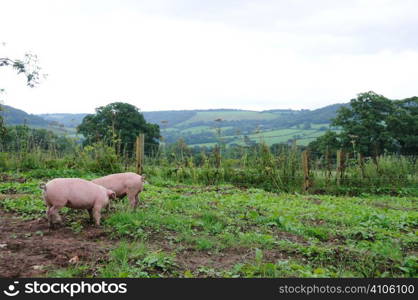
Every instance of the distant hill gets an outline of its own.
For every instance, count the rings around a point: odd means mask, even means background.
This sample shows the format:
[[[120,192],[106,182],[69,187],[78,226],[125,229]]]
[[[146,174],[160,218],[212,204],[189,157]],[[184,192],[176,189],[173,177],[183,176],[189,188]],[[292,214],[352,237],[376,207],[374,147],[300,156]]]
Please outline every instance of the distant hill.
[[[72,114],[62,113],[56,113],[54,114],[41,114],[37,115],[39,116],[46,120],[50,122],[56,122],[65,126],[66,127],[73,128],[77,127],[81,123],[83,119],[87,114],[85,113]]]
[[[276,109],[263,111],[256,111],[232,109],[188,110],[179,110],[142,112],[147,122],[158,124],[161,128],[161,133],[165,142],[170,143],[175,142],[182,137],[189,146],[212,146],[220,140],[228,145],[237,144],[246,144],[263,140],[268,144],[283,143],[296,139],[298,144],[305,145],[324,133],[329,128],[330,120],[335,117],[337,109],[350,104],[334,104],[319,109],[309,110]],[[11,125],[22,124],[26,121],[27,126],[47,128],[59,133],[74,135],[77,127],[82,121],[87,113],[69,114],[64,113],[31,115],[9,106],[4,106],[5,111],[1,113],[5,116],[6,124]]]
[[[171,143],[176,141],[180,138],[184,139],[188,145],[211,146],[218,142],[220,137],[225,144],[244,144],[246,139],[249,143],[259,141],[261,137],[267,144],[279,143],[283,143],[293,139],[297,139],[299,144],[305,145],[324,133],[328,129],[332,118],[334,118],[338,109],[343,106],[347,106],[349,104],[336,104],[313,110],[308,110],[304,109],[300,110],[283,109],[260,111],[237,110],[231,109],[197,110],[143,112],[145,119],[149,122],[159,124],[161,128],[161,132],[166,142]],[[219,130],[221,134],[219,137]]]
[[[41,117],[36,115],[26,113],[23,110],[17,109],[7,105],[1,105],[0,115],[3,119],[6,125],[15,125],[26,124],[29,126],[44,127],[48,127],[48,121]]]

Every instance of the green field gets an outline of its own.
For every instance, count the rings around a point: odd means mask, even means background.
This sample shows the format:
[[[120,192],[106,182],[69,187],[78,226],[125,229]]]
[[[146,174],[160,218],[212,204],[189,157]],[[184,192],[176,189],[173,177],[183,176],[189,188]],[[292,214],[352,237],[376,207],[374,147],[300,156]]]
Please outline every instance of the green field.
[[[215,112],[208,111],[203,112],[198,112],[191,118],[177,125],[177,126],[182,126],[196,122],[211,122],[215,120],[220,118],[224,121],[235,121],[240,120],[238,121],[253,120],[269,120],[277,118],[277,115],[272,113],[265,113],[253,111],[213,111]]]
[[[37,126],[30,126],[33,128],[40,129],[44,129],[52,132],[58,135],[62,135],[66,136],[75,137],[77,134],[76,128],[65,127],[49,126],[45,127]]]
[[[286,136],[286,130],[305,130],[302,128],[309,128],[307,132],[303,132],[302,136],[296,140],[298,145],[307,145],[314,138],[309,138],[310,130],[318,130],[322,127],[328,127],[331,119],[335,116],[335,111],[343,105],[332,105],[316,110],[285,110],[259,111],[224,109],[202,110],[166,111],[143,112],[145,118],[148,122],[160,125],[160,132],[166,143],[174,143],[183,138],[188,145],[198,146],[203,145],[212,145],[218,142],[218,135],[216,128],[221,127],[222,135],[236,134],[238,136],[228,137],[228,144],[243,144],[241,134],[245,134],[254,141],[259,141],[259,136],[254,134],[258,130],[264,130],[265,142],[270,145],[276,143],[286,143],[293,135]],[[19,124],[26,124],[30,127],[48,129],[59,135],[80,139],[82,136],[76,134],[76,128],[87,114],[68,114],[64,113],[52,114],[31,115],[12,107],[8,106],[4,113],[6,124],[12,125]],[[219,118],[223,122],[216,122]],[[319,136],[319,133],[311,136]]]
[[[98,229],[89,224],[87,213],[63,208],[62,214],[66,220],[63,228],[49,232],[44,215],[45,207],[38,186],[42,178],[49,177],[81,175],[72,170],[37,170],[27,173],[7,175],[8,180],[0,182],[0,211],[11,223],[9,230],[2,230],[2,240],[28,245],[36,240],[38,250],[44,241],[64,234],[67,243],[53,255],[69,256],[60,265],[54,264],[56,258],[42,259],[50,253],[45,249],[31,252],[29,247],[17,248],[8,256],[11,262],[21,251],[27,251],[21,264],[25,265],[29,261],[34,264],[40,259],[37,276],[80,277],[355,277],[417,277],[418,215],[418,201],[416,197],[373,196],[347,197],[271,193],[256,188],[240,189],[230,185],[207,186],[178,184],[164,181],[157,177],[151,178],[141,196],[141,205],[135,212],[130,209],[126,199],[114,202],[109,213],[104,212],[102,228]],[[70,238],[76,243],[84,243],[81,248],[100,250],[100,259],[79,255],[75,263],[69,261],[75,250],[67,245]],[[39,226],[31,231],[23,231],[26,225]],[[89,179],[94,178],[95,174],[85,173],[81,177]],[[8,246],[1,248],[0,254],[4,255]],[[19,182],[19,178],[25,178],[27,182]]]
[[[254,142],[264,141],[268,145],[279,143],[286,143],[289,139],[293,139],[296,135],[301,136],[297,140],[297,145],[306,145],[310,142],[314,140],[318,137],[325,133],[323,131],[312,129],[279,129],[281,130],[263,131],[259,133],[255,133],[247,136],[248,138]],[[223,139],[231,139],[233,140],[227,144],[233,144],[244,145],[243,136],[222,136]],[[198,145],[199,146],[209,146],[217,144],[215,143],[195,144],[189,144],[192,146]]]

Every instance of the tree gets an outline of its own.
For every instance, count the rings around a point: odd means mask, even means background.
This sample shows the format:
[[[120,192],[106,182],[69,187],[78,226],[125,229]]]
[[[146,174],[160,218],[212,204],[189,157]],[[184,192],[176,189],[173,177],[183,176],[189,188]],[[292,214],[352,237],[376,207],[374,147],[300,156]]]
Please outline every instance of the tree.
[[[342,129],[341,135],[342,146],[349,149],[354,147],[357,152],[375,157],[383,153],[385,149],[391,151],[396,148],[396,141],[393,137],[388,127],[388,117],[394,112],[395,108],[394,103],[383,96],[370,91],[370,92],[358,94],[358,97],[350,101],[350,107],[344,107],[340,108],[336,117],[331,124]]]
[[[120,102],[116,102],[108,105],[96,108],[96,113],[93,115],[87,115],[82,122],[77,128],[77,132],[83,134],[85,138],[84,145],[92,144],[101,141],[103,141],[110,145],[114,146],[118,154],[128,153],[129,155],[133,154],[135,140],[139,133],[145,133],[145,151],[149,153],[153,149],[158,148],[160,133],[159,125],[147,123],[137,107],[127,103]]]
[[[306,130],[311,129],[311,123],[307,121],[303,123],[303,129]]]
[[[308,147],[312,152],[316,153],[320,153],[324,154],[327,150],[331,153],[335,153],[338,149],[341,149],[341,143],[339,134],[333,131],[327,131],[325,134],[319,137],[315,140],[309,143]]]
[[[418,154],[418,97],[413,97],[402,100],[394,101],[395,107],[394,111],[388,118],[388,128],[390,132],[394,139],[396,139],[399,150],[400,153],[406,155],[414,155]]]
[[[35,87],[39,84],[40,74],[41,69],[38,64],[38,59],[36,55],[30,53],[26,53],[23,60],[19,59],[13,59],[5,57],[6,58],[0,58],[0,67],[9,66],[16,70],[18,74],[24,73],[27,81],[27,86],[31,87]]]
[[[26,53],[23,60],[17,59],[12,59],[7,57],[1,58],[0,56],[0,67],[5,67],[9,66],[16,70],[18,74],[24,73],[27,81],[27,86],[33,88],[39,84],[40,74],[41,69],[38,64],[38,59],[36,55],[30,53]],[[6,133],[6,130],[2,116],[0,116],[0,137],[4,137]],[[0,95],[5,91],[4,88],[0,87]],[[0,111],[2,111],[2,107],[0,104]],[[45,73],[43,76],[46,77]]]

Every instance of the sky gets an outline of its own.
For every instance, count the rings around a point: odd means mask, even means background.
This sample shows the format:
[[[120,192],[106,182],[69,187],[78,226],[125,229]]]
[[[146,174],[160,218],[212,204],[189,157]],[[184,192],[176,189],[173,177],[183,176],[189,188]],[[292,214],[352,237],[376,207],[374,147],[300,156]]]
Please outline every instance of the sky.
[[[143,111],[228,108],[256,110],[279,109],[313,109],[336,103],[347,102],[361,92],[373,91],[392,99],[399,99],[418,95],[418,1],[414,0],[215,0],[208,1],[188,0],[113,0],[50,0],[2,0],[0,23],[0,57],[21,58],[27,52],[37,54],[39,65],[47,76],[36,89],[27,87],[24,76],[4,67],[0,67],[0,88],[7,90],[1,97],[3,103],[33,113],[92,113],[96,107],[119,101],[131,103]]]

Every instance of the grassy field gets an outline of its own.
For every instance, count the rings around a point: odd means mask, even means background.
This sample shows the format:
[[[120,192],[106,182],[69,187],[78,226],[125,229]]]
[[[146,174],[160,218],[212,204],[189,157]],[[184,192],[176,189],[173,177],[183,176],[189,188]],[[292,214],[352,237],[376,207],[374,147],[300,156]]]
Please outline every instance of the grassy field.
[[[317,129],[277,129],[279,130],[266,131],[262,131],[259,133],[255,133],[247,136],[249,139],[255,142],[260,143],[260,141],[264,141],[267,145],[271,145],[279,143],[286,143],[290,139],[294,139],[294,136],[300,136],[297,139],[297,145],[306,145],[313,140],[320,136],[324,134],[324,132]],[[228,144],[233,144],[244,145],[244,141],[242,136],[224,136],[225,139],[234,138],[234,140]]]
[[[266,131],[261,131],[258,133],[247,134],[249,139],[255,142],[260,142],[260,137],[266,144],[270,145],[280,143],[285,143],[290,139],[296,138],[297,144],[305,146],[318,137],[327,132],[319,129],[325,125],[321,124],[312,124],[312,129],[288,128]],[[184,136],[195,134],[206,133],[210,132],[217,136],[217,132],[215,126],[197,126],[191,127],[181,130],[175,127],[167,128],[162,130],[162,134],[166,135],[174,133]],[[231,126],[226,126],[221,128],[221,135],[223,139],[233,140],[227,144],[233,144],[244,145],[243,136],[239,134],[233,136],[225,135],[222,133],[229,129],[235,128]],[[212,146],[218,143],[215,141],[210,143],[197,143],[195,144],[189,143],[190,146]],[[327,123],[325,127],[329,127]]]
[[[417,277],[418,215],[418,199],[414,197],[375,196],[345,197],[271,193],[258,189],[239,189],[230,185],[209,186],[177,184],[157,178],[149,178],[150,182],[141,196],[141,205],[135,212],[130,209],[126,199],[114,202],[109,213],[104,213],[102,227],[98,229],[89,224],[88,213],[63,208],[62,213],[66,221],[64,227],[52,232],[48,230],[44,215],[45,208],[38,185],[48,177],[64,176],[81,176],[72,170],[36,171],[28,173],[4,175],[0,183],[0,212],[10,221],[8,230],[2,230],[2,240],[7,240],[6,248],[0,248],[0,255],[3,259],[9,243],[29,244],[36,241],[38,248],[48,239],[55,238],[57,244],[64,243],[60,237],[65,237],[67,247],[62,247],[52,254],[44,249],[39,249],[39,253],[26,252],[21,265],[31,269],[37,276],[126,277],[388,277]],[[97,256],[79,254],[75,256],[74,248],[68,248],[68,242],[71,238],[80,248],[101,251]],[[42,255],[67,256],[65,262],[56,263],[57,259],[43,259]],[[29,247],[19,247],[11,255],[17,255]],[[80,175],[87,179],[95,178],[94,174],[85,173]],[[0,272],[6,272],[7,264],[0,264]],[[20,232],[20,228],[33,228],[28,231]]]
[[[278,117],[273,113],[265,113],[253,111],[215,111],[213,112],[209,111],[204,112],[198,112],[191,118],[177,125],[180,126],[188,124],[199,121],[200,122],[211,122],[216,119],[220,118],[225,121],[248,120],[270,120]]]

